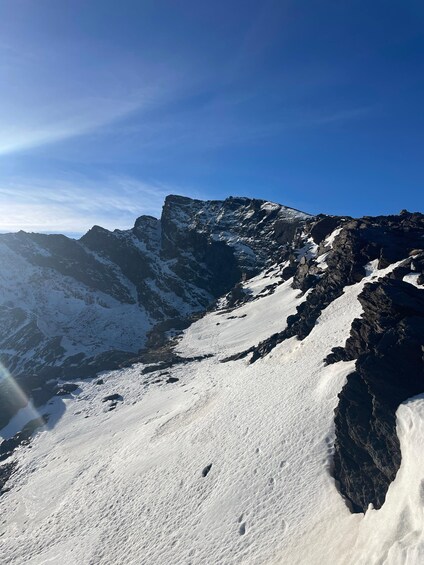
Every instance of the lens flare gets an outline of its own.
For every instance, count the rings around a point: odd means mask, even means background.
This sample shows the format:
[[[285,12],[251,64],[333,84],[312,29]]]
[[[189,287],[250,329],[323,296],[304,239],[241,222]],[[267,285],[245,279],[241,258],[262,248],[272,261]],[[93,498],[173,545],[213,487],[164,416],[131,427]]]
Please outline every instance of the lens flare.
[[[5,366],[0,361],[0,436],[7,440],[21,430],[29,421],[39,419],[40,416],[25,393],[17,383]]]

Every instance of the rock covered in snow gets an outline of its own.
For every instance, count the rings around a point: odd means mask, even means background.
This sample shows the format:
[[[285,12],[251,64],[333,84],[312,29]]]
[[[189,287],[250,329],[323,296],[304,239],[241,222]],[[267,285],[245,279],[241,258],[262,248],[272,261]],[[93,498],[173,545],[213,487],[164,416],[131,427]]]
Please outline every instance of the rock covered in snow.
[[[3,364],[22,383],[27,382],[30,374],[36,373],[43,382],[53,378],[94,375],[98,371],[128,364],[143,347],[158,347],[171,329],[187,327],[192,316],[203,312],[222,294],[226,293],[245,276],[251,276],[279,257],[283,245],[290,244],[296,230],[309,216],[301,212],[265,201],[245,198],[229,198],[224,201],[202,201],[176,196],[167,196],[161,219],[145,216],[138,217],[132,229],[109,231],[96,225],[77,241],[61,235],[47,235],[23,232],[0,235],[0,258],[2,262],[0,277],[0,352]]]
[[[294,264],[295,268],[293,286],[305,292],[311,288],[306,300],[298,308],[297,313],[289,318],[286,329],[272,336],[253,349],[252,361],[267,354],[279,343],[290,337],[296,336],[300,339],[305,338],[315,325],[323,309],[343,293],[344,288],[362,280],[367,274],[368,265],[375,261],[375,267],[381,269],[408,257],[414,250],[422,248],[424,231],[424,215],[407,213],[399,216],[383,216],[372,218],[351,219],[339,218],[337,222],[331,216],[331,221],[322,232],[320,237],[329,236],[324,240],[320,240],[321,254],[316,250],[311,252],[311,244],[307,241],[316,225],[322,224],[325,220],[310,220],[309,230],[304,237],[304,245]],[[338,225],[331,235],[325,234],[331,226]],[[321,260],[325,253],[325,261]]]

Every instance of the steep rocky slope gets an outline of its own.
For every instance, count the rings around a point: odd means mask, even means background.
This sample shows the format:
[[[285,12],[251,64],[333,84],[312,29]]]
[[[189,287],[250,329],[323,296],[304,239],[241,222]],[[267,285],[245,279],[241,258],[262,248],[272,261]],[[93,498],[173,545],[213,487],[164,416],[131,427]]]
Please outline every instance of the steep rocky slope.
[[[348,376],[347,382],[341,392],[335,420],[337,437],[334,461],[334,474],[340,485],[340,489],[355,511],[365,512],[370,503],[376,508],[380,508],[384,502],[389,485],[395,478],[401,463],[400,445],[397,435],[395,414],[399,405],[406,400],[424,391],[424,287],[419,288],[401,279],[392,278],[390,274],[380,282],[367,285],[359,298],[364,310],[362,317],[352,324],[351,335],[344,350],[335,352],[330,356],[331,361],[343,359],[357,359],[355,372]],[[410,261],[404,263],[400,269],[413,265],[415,274],[418,264],[420,269],[417,274],[422,273],[424,253]]]
[[[336,347],[325,359],[326,363],[356,360],[356,368],[341,391],[335,419],[336,438],[333,471],[341,492],[354,512],[365,512],[370,503],[377,509],[383,505],[389,485],[396,476],[401,460],[399,441],[397,436],[395,413],[400,403],[424,391],[424,225],[424,215],[404,212],[400,215],[358,219],[327,217],[311,221],[296,244],[299,248],[290,253],[283,275],[294,276],[292,286],[307,294],[306,299],[287,320],[287,327],[245,351],[235,355],[232,360],[250,355],[250,363],[267,355],[280,343],[292,337],[303,340],[314,328],[323,310],[344,293],[346,288],[363,280],[375,269],[382,269],[394,264],[394,270],[380,281],[366,284],[359,298],[363,311],[362,316],[352,322],[351,335],[344,348]]]
[[[95,226],[78,241],[59,235],[44,235],[24,232],[0,235],[0,256],[2,267],[0,274],[0,359],[5,369],[14,375],[22,389],[39,404],[55,393],[57,377],[91,375],[100,369],[113,368],[127,362],[147,346],[159,346],[167,329],[186,327],[194,313],[203,313],[219,296],[227,292],[244,277],[252,276],[280,258],[282,249],[292,241],[295,231],[309,216],[301,212],[273,203],[245,198],[229,198],[224,201],[200,201],[177,196],[167,196],[161,219],[144,216],[137,219],[132,229],[111,231]],[[4,424],[23,402],[7,379],[0,383],[0,423]]]

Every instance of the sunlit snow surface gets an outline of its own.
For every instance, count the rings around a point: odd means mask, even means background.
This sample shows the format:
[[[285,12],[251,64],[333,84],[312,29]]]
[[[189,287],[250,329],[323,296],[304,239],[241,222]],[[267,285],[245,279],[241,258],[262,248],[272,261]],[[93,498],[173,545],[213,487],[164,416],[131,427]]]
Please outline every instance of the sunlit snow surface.
[[[170,369],[179,381],[173,384],[154,383],[158,374],[141,375],[142,365],[104,375],[104,386],[81,380],[82,392],[75,398],[55,399],[51,407],[50,429],[40,432],[30,448],[17,451],[19,469],[9,484],[13,488],[0,499],[1,511],[0,554],[3,563],[80,565],[109,564],[306,564],[380,564],[421,563],[424,497],[422,458],[424,430],[424,399],[413,400],[400,407],[398,424],[403,456],[402,465],[382,510],[351,516],[329,474],[333,441],[333,415],[338,393],[355,362],[324,366],[323,360],[333,347],[344,345],[353,319],[362,313],[357,297],[366,282],[391,270],[377,271],[370,266],[367,279],[349,288],[323,312],[311,334],[301,343],[295,337],[278,345],[269,356],[249,366],[245,360],[220,364],[222,357],[241,351],[284,327],[285,320],[302,300],[287,282],[279,286],[273,295],[261,297],[266,286],[277,279],[258,277],[248,283],[257,299],[231,312],[210,313],[187,330],[177,349],[186,356],[213,353],[213,357]],[[117,392],[125,398],[112,413],[105,411],[104,395]],[[211,464],[210,472],[204,478],[201,471]]]

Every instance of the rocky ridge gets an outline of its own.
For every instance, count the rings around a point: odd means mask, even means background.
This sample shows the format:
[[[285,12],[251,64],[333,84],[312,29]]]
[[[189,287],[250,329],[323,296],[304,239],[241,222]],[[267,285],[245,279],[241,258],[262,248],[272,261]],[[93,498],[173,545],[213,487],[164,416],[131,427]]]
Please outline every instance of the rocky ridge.
[[[419,288],[399,278],[406,269],[409,274],[412,266],[417,274],[424,272],[424,252],[406,261],[391,275],[376,283],[367,284],[359,297],[364,314],[352,324],[351,334],[344,349],[334,350],[327,362],[356,359],[356,371],[350,375],[339,396],[339,404],[335,414],[336,437],[334,459],[334,475],[338,482],[340,490],[355,512],[365,512],[370,504],[379,509],[384,502],[388,487],[395,477],[402,461],[396,429],[396,411],[400,403],[424,391],[424,287]]]
[[[251,363],[268,354],[282,341],[295,336],[300,340],[304,339],[314,327],[323,309],[342,294],[345,287],[361,281],[367,273],[399,263],[392,273],[380,281],[366,284],[359,298],[364,310],[362,317],[353,321],[350,337],[344,348],[336,348],[324,361],[329,364],[339,361],[357,360],[355,372],[348,376],[347,382],[339,396],[339,404],[335,413],[335,427],[336,435],[333,473],[342,494],[353,512],[365,512],[369,504],[379,509],[384,502],[388,487],[395,477],[401,463],[401,453],[396,431],[396,410],[401,402],[424,391],[424,215],[405,212],[397,216],[366,217],[358,219],[323,216],[309,221],[295,243],[296,248],[287,254],[283,278],[293,277],[292,286],[307,294],[306,300],[299,305],[296,314],[288,318],[286,329],[269,337],[258,345],[230,358],[236,359],[248,356]]]
[[[5,378],[0,381],[0,428],[22,405],[22,396],[17,396],[7,377],[9,373],[13,375],[20,388],[37,403],[52,395],[58,378],[93,376],[99,371],[126,365],[137,359],[148,349],[161,347],[170,332],[183,329],[244,277],[250,277],[281,258],[282,250],[290,244],[298,227],[311,216],[278,204],[247,198],[229,198],[223,201],[202,201],[171,195],[166,198],[160,220],[149,216],[140,216],[132,229],[109,231],[96,225],[77,241],[61,235],[48,235],[22,232],[0,235],[0,257],[3,263],[0,278],[0,357]]]

